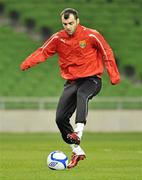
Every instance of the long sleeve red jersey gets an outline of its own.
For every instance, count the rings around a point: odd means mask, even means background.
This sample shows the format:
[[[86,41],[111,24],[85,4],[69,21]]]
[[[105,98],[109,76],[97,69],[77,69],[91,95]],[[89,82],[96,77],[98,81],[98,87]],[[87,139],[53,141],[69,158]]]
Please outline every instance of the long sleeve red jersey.
[[[43,46],[39,48],[28,57],[27,58],[21,65],[21,69],[24,70],[46,60],[49,57],[57,53],[59,57],[59,63],[61,74],[61,75],[64,79],[73,80],[80,78],[96,75],[101,78],[104,68],[104,64],[105,64],[108,74],[112,84],[116,84],[120,82],[120,77],[115,61],[113,53],[110,47],[101,34],[95,30],[84,27],[79,24],[77,28],[75,33],[71,36],[66,33],[65,30],[62,30],[53,35],[52,37],[45,42]]]

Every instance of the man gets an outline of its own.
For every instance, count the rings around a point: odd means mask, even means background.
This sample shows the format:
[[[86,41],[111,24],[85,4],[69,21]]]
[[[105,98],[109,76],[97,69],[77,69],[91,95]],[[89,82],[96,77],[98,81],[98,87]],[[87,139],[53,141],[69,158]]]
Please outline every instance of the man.
[[[119,73],[116,65],[112,50],[111,49],[100,33],[95,30],[90,29],[80,25],[78,16],[78,12],[74,9],[70,8],[65,8],[61,13],[61,19],[64,29],[52,35],[50,39],[47,40],[43,46],[39,48],[26,59],[21,65],[21,70],[26,70],[31,67],[39,63],[43,62],[52,55],[56,53],[59,55],[59,63],[61,75],[66,81],[63,92],[60,98],[57,109],[56,116],[56,122],[59,129],[61,133],[63,140],[71,146],[73,154],[70,163],[68,164],[68,168],[72,168],[76,166],[80,160],[85,159],[86,155],[82,148],[80,147],[80,143],[86,121],[87,114],[88,108],[88,102],[90,99],[98,94],[101,88],[101,77],[104,69],[103,64],[104,61],[110,80],[113,85],[119,83],[120,79]],[[76,109],[76,120],[75,118],[76,127],[74,130],[70,122],[70,118]]]

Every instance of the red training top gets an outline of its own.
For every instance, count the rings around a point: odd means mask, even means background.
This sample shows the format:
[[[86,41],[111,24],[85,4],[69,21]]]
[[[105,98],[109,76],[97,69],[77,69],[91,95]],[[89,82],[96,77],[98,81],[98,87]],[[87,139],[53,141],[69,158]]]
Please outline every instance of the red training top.
[[[49,57],[55,54],[56,52],[59,56],[59,64],[61,72],[61,75],[64,79],[73,80],[80,78],[96,75],[100,78],[104,70],[103,59],[110,79],[112,84],[116,84],[120,82],[120,77],[115,61],[113,53],[110,47],[105,40],[101,34],[95,30],[84,27],[79,24],[76,30],[76,31],[73,35],[69,35],[64,31],[66,30],[62,30],[53,35],[45,42],[43,46],[39,48],[28,57],[27,58],[21,65],[21,69],[24,70],[46,60]]]

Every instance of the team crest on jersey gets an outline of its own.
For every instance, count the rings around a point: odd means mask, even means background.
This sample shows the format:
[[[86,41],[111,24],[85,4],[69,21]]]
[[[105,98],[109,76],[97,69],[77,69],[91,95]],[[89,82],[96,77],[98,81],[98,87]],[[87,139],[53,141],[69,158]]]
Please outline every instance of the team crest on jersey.
[[[86,41],[84,40],[80,41],[79,40],[79,44],[81,48],[85,48],[86,46]]]

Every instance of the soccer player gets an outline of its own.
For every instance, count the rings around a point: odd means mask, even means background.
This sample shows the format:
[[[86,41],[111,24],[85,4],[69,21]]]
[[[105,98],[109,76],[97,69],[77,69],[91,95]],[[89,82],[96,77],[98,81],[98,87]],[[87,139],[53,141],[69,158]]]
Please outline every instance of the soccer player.
[[[39,48],[28,57],[23,62],[20,67],[23,71],[39,63],[43,62],[50,57],[56,53],[58,54],[59,58],[59,64],[62,77],[66,80],[62,94],[59,101],[56,113],[56,122],[59,129],[61,133],[63,140],[71,146],[72,150],[72,157],[70,163],[68,164],[68,168],[72,168],[76,166],[80,160],[82,160],[86,158],[85,152],[83,150],[80,145],[81,140],[86,120],[88,109],[88,101],[98,94],[100,92],[102,83],[101,79],[105,65],[107,71],[112,85],[118,84],[120,81],[120,76],[116,65],[114,56],[112,50],[106,41],[103,37],[98,31],[85,27],[81,25],[79,20],[78,13],[75,9],[70,8],[66,8],[60,13],[63,30],[60,31],[54,34]],[[76,116],[75,120],[76,126],[74,130],[70,123],[70,119],[73,114],[76,109]]]

